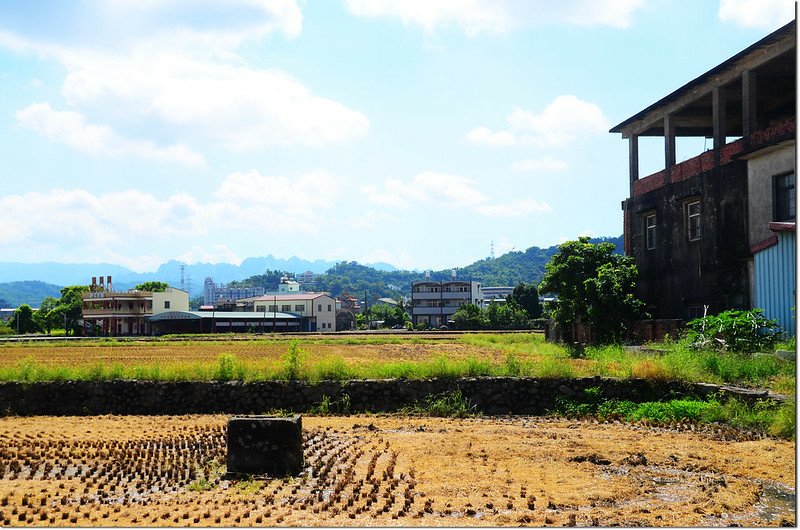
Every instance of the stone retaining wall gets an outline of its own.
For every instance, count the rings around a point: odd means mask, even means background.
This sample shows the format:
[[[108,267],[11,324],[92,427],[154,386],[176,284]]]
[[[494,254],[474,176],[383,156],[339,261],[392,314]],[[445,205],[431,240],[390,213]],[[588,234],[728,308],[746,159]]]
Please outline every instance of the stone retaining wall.
[[[108,381],[75,381],[30,383],[14,382],[0,383],[0,415],[84,415],[117,414],[171,415],[196,413],[259,414],[278,409],[295,412],[308,412],[328,398],[332,411],[343,412],[345,402],[350,412],[391,412],[423,400],[428,396],[459,390],[477,411],[487,414],[541,414],[555,407],[558,397],[568,397],[580,401],[586,388],[599,388],[602,397],[637,401],[656,401],[681,397],[705,397],[718,392],[737,393],[748,399],[776,398],[766,392],[745,391],[712,385],[638,379],[620,380],[595,377],[578,379],[498,378],[431,379],[425,380],[355,380],[342,382],[330,381],[311,383],[298,381],[238,382],[159,382],[122,380]]]

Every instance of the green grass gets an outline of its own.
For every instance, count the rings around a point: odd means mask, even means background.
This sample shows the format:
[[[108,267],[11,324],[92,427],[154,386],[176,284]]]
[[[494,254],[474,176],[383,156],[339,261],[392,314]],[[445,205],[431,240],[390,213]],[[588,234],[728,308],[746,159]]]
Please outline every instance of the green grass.
[[[230,354],[223,354],[214,362],[194,362],[166,359],[160,362],[144,365],[124,366],[118,363],[108,364],[54,366],[41,364],[32,358],[24,359],[13,365],[0,367],[0,381],[49,381],[127,379],[171,381],[193,381],[229,380],[252,381],[297,379],[306,381],[399,378],[413,379],[500,376],[550,378],[562,378],[598,376],[620,378],[639,377],[653,379],[716,383],[765,388],[781,393],[793,395],[795,391],[795,363],[769,355],[756,355],[692,349],[687,341],[663,341],[640,351],[628,351],[620,346],[588,347],[577,360],[562,346],[545,342],[540,333],[489,334],[481,333],[436,340],[412,337],[325,337],[293,338],[268,336],[251,340],[256,343],[285,345],[287,351],[280,360],[244,360]],[[474,355],[465,359],[452,359],[442,356],[420,361],[378,361],[352,364],[342,356],[314,359],[303,351],[303,345],[317,343],[346,345],[357,344],[364,345],[438,343],[449,341],[495,351],[494,361]],[[124,345],[127,341],[108,339],[99,343],[89,342],[84,347]],[[183,336],[191,347],[202,348],[209,343]],[[784,343],[780,347],[794,347],[792,340]],[[65,343],[53,342],[48,349]]]
[[[475,408],[463,395],[459,388],[451,392],[447,392],[428,396],[423,400],[403,409],[402,412],[409,414],[415,414],[438,417],[454,417],[461,418],[470,416],[475,414]]]
[[[667,423],[686,420],[704,423],[721,423],[740,429],[757,431],[781,438],[796,439],[795,402],[782,403],[766,400],[759,400],[753,405],[732,397],[724,401],[714,398],[707,401],[688,399],[678,399],[660,402],[649,402],[635,403],[627,400],[603,399],[595,389],[587,389],[581,399],[560,399],[554,413],[571,417],[597,417],[601,419],[619,419],[632,422],[645,420],[657,423]]]

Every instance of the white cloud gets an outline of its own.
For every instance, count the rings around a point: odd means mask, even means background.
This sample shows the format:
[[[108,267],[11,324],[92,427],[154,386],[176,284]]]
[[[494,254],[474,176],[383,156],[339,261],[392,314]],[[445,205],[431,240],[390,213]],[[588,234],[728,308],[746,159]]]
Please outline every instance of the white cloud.
[[[432,172],[422,172],[407,182],[391,178],[385,180],[381,189],[375,186],[363,187],[362,191],[370,202],[384,206],[407,208],[417,204],[431,204],[454,208],[468,208],[477,213],[489,216],[519,216],[534,213],[542,213],[551,211],[551,207],[544,202],[528,198],[519,199],[505,203],[492,204],[489,197],[475,187],[472,181],[459,176]]]
[[[447,206],[458,207],[472,206],[486,202],[487,198],[484,194],[474,188],[468,179],[454,175],[430,172],[424,172],[417,175],[407,183],[397,179],[391,178],[386,179],[381,190],[373,185],[362,188],[362,192],[366,195],[369,201],[383,206],[408,207],[415,203],[433,203]]]
[[[795,15],[795,0],[720,0],[718,16],[722,21],[734,23],[741,26],[759,28],[768,30],[776,29],[792,20]]]
[[[238,46],[278,31],[293,37],[301,32],[302,14],[293,0],[237,0],[223,5],[211,0],[143,1],[121,0],[114,2],[86,0],[94,9],[68,11],[77,24],[92,24],[100,35],[105,27],[121,28],[119,33],[85,41],[74,31],[43,33],[38,30],[42,23],[20,23],[16,33],[0,32],[0,45],[13,51],[57,60],[66,70],[61,93],[72,115],[53,116],[54,110],[30,107],[19,112],[49,110],[49,120],[59,119],[92,135],[89,144],[113,140],[111,148],[156,159],[194,158],[200,146],[221,146],[233,151],[255,150],[274,145],[319,145],[349,140],[365,133],[369,125],[367,117],[337,101],[314,93],[309,87],[282,70],[254,67],[237,54]],[[86,151],[81,139],[73,139],[67,145]],[[52,22],[55,28],[70,26],[64,21]],[[127,139],[140,137],[146,130],[151,137],[139,140]],[[153,147],[161,143],[174,144],[164,149]],[[107,26],[108,20],[115,20],[117,25]]]
[[[515,172],[531,172],[554,171],[562,171],[567,169],[567,163],[561,160],[548,157],[542,157],[544,158],[528,159],[517,161],[511,164],[511,170]]]
[[[610,126],[609,122],[598,105],[584,101],[572,95],[561,95],[554,99],[542,112],[537,114],[520,108],[514,108],[507,119],[512,129],[533,143],[551,146],[562,146],[579,137],[606,133]]]
[[[372,249],[362,254],[355,259],[361,264],[370,263],[387,263],[401,269],[412,269],[414,261],[411,255],[404,249]]]
[[[142,52],[127,57],[113,56],[80,57],[71,63],[63,88],[64,97],[72,106],[113,119],[122,126],[137,125],[138,119],[205,142],[220,143],[232,150],[251,150],[270,145],[304,144],[314,145],[347,140],[364,133],[368,127],[368,120],[364,115],[330,99],[315,95],[300,82],[284,72],[272,69],[254,69],[238,64],[227,64],[191,57],[185,53],[163,50]]]
[[[516,106],[506,118],[510,130],[494,132],[485,127],[475,127],[467,134],[467,139],[473,143],[491,146],[511,146],[518,143],[531,144],[541,147],[563,147],[579,138],[606,133],[610,125],[601,108],[596,104],[582,100],[573,95],[562,95],[557,97],[538,114]]]
[[[188,264],[203,263],[230,263],[236,265],[240,265],[243,259],[234,252],[225,244],[215,244],[208,246],[202,246],[198,245],[176,256],[174,259]]]
[[[503,203],[484,205],[476,207],[476,211],[484,215],[491,216],[516,217],[534,213],[544,213],[551,212],[552,208],[545,202],[532,199],[521,199]]]
[[[482,126],[471,129],[467,135],[467,139],[470,143],[489,146],[509,146],[517,144],[517,139],[514,134],[508,131],[493,132],[491,129]]]
[[[135,190],[96,193],[81,189],[53,189],[45,193],[35,192],[0,197],[0,208],[6,220],[0,235],[0,255],[26,255],[34,259],[57,254],[61,260],[64,254],[60,249],[68,248],[76,256],[107,256],[112,249],[131,246],[146,240],[151,249],[168,248],[175,254],[181,254],[180,244],[193,245],[180,256],[186,261],[203,257],[233,262],[237,256],[224,245],[211,246],[194,244],[197,239],[218,241],[231,233],[249,234],[253,241],[271,234],[314,234],[326,229],[330,211],[342,181],[322,172],[302,175],[294,179],[283,177],[267,177],[254,172],[230,174],[220,185],[210,202],[202,202],[187,193],[179,193],[163,198]],[[152,261],[160,259],[153,254]]]
[[[195,167],[206,167],[206,161],[203,155],[194,151],[186,145],[173,145],[165,147],[156,147],[152,142],[128,140],[120,137],[107,126],[89,124],[79,112],[53,110],[48,103],[37,103],[15,112],[15,116],[19,124],[38,133],[51,141],[63,144],[92,155],[124,156],[129,155],[160,161],[176,162]]]
[[[407,24],[416,24],[430,34],[442,26],[457,25],[469,36],[480,34],[504,34],[514,30],[557,24],[592,26],[602,25],[623,28],[629,27],[632,23],[633,14],[643,4],[643,0],[608,0],[601,2],[594,0],[573,0],[554,2],[547,0],[346,0],[347,10],[354,15],[369,18],[396,18]]]

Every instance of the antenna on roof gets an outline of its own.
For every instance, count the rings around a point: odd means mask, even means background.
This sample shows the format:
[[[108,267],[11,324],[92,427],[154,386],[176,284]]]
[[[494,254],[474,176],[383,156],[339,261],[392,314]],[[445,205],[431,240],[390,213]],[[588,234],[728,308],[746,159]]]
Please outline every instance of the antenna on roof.
[[[493,239],[490,244],[490,259],[495,259],[494,248],[494,244]]]

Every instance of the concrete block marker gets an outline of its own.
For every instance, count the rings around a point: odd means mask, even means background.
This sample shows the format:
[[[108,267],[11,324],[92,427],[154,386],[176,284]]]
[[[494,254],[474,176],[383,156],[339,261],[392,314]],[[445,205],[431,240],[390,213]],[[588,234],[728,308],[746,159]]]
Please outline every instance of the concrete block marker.
[[[277,476],[298,475],[303,469],[302,428],[301,415],[287,417],[265,416],[237,416],[229,419],[227,437],[227,474],[232,477],[247,475],[262,475]]]

